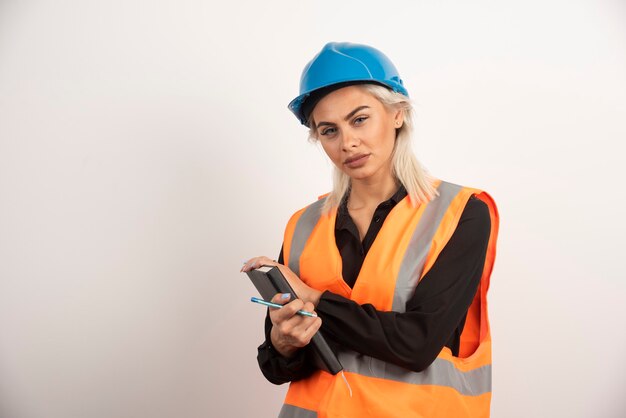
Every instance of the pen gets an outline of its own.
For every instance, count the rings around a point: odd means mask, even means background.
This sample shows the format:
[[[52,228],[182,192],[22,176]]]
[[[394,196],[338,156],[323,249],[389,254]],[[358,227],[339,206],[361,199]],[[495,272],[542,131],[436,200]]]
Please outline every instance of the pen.
[[[284,306],[283,305],[278,304],[261,299],[255,297],[251,297],[251,301],[257,303],[270,307],[278,308],[282,308]],[[310,317],[317,317],[317,314],[301,310],[300,309],[297,313],[297,314]]]

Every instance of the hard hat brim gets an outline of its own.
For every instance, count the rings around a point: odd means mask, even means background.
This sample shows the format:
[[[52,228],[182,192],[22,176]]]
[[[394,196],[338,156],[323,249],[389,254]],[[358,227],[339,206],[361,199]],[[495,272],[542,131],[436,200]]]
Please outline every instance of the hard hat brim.
[[[291,101],[288,105],[289,110],[299,119],[302,125],[308,126],[308,119],[316,104],[324,97],[328,94],[336,90],[353,85],[366,84],[371,84],[383,86],[391,90],[402,94],[408,97],[406,89],[402,86],[392,86],[377,80],[367,79],[362,79],[358,80],[347,80],[338,82],[311,90],[300,95]]]

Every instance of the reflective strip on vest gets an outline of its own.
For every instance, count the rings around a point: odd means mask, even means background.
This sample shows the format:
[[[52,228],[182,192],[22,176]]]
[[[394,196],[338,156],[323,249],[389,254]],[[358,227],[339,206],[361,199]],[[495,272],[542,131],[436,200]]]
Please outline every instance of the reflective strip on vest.
[[[297,276],[300,276],[300,257],[303,251],[307,241],[318,221],[321,215],[322,208],[327,198],[320,199],[307,207],[304,212],[297,221],[291,244],[290,256],[288,266]]]
[[[444,359],[438,358],[427,368],[421,372],[414,372],[396,365],[351,351],[340,351],[337,355],[346,372],[350,372],[370,377],[379,378],[410,384],[446,386],[454,389],[462,395],[471,396],[476,396],[491,392],[491,365],[486,365],[473,370],[463,372],[459,370],[450,362]]]
[[[463,187],[442,181],[438,188],[439,196],[431,201],[426,207],[418,225],[415,229],[405,253],[403,260],[398,273],[393,299],[392,310],[398,312],[405,312],[407,302],[412,296],[421,276],[426,259],[431,247],[432,240],[438,230],[440,223],[453,199]]]
[[[317,418],[318,416],[317,412],[292,405],[288,404],[283,404],[280,412],[278,418]]]

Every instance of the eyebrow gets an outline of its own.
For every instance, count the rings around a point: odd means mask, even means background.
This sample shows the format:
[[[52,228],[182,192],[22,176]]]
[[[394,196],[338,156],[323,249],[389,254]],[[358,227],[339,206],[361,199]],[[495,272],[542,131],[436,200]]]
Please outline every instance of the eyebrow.
[[[366,105],[363,105],[358,107],[353,110],[347,115],[344,118],[345,121],[347,121],[358,112],[364,109],[369,109],[370,107]],[[316,125],[316,128],[319,128],[320,126],[329,125],[334,125],[331,123],[322,121]]]

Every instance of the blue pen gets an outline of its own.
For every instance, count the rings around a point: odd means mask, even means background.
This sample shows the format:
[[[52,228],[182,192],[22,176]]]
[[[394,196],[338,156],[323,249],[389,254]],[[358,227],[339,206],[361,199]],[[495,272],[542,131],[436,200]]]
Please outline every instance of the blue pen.
[[[251,297],[251,301],[257,303],[270,307],[278,308],[282,308],[284,306],[283,305],[278,304],[261,299],[255,297]],[[308,312],[307,311],[299,310],[297,314],[310,317],[316,317],[318,316],[314,313]]]

